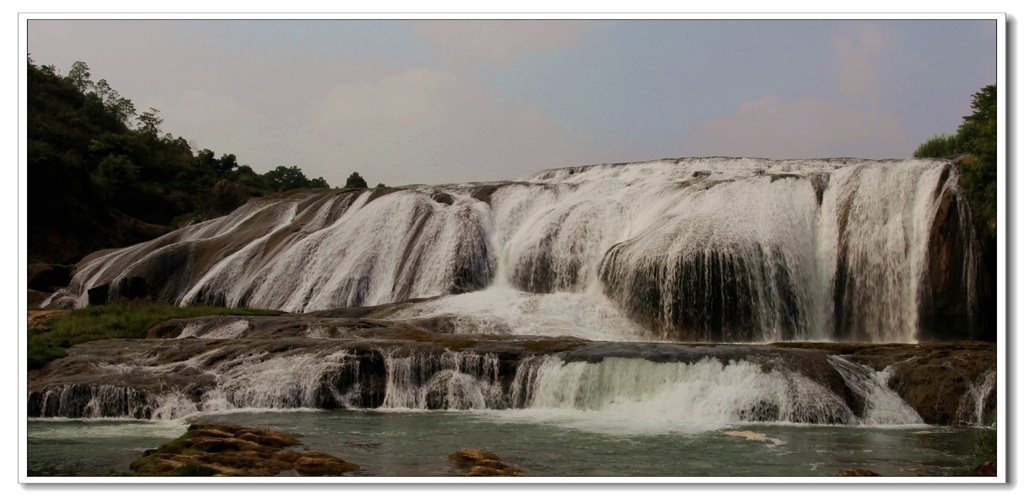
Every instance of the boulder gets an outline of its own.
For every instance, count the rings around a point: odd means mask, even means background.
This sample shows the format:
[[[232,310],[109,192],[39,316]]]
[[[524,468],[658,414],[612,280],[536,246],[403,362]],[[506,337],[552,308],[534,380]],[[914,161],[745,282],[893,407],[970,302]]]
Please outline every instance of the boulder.
[[[526,476],[523,472],[502,462],[498,456],[493,453],[484,450],[469,448],[465,448],[448,456],[449,459],[462,466],[467,467],[467,470],[460,475],[464,476]]]
[[[359,466],[325,453],[313,452],[284,451],[282,448],[299,444],[296,436],[283,432],[247,427],[228,425],[192,425],[183,437],[152,450],[146,450],[141,458],[133,462],[130,467],[136,475],[171,476],[271,476],[291,470],[303,476],[331,476],[359,470]]]

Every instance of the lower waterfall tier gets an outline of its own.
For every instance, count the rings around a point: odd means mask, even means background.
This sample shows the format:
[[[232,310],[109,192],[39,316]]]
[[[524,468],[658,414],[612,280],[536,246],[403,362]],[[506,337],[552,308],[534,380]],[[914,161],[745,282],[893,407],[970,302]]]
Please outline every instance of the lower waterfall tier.
[[[549,410],[674,419],[699,424],[766,422],[851,425],[988,424],[995,407],[995,346],[985,343],[918,345],[850,345],[818,343],[767,345],[706,345],[594,342],[573,338],[445,334],[443,318],[429,321],[433,326],[315,314],[272,317],[212,317],[171,321],[151,330],[149,340],[97,340],[70,348],[70,355],[29,374],[29,417],[176,419],[196,414],[252,409]]]

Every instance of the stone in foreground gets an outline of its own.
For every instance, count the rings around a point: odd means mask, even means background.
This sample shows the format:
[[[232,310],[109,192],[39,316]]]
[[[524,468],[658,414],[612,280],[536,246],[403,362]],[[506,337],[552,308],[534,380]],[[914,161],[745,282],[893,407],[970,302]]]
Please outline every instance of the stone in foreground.
[[[226,425],[207,425],[193,424],[185,435],[154,450],[148,450],[143,457],[129,465],[135,475],[146,476],[271,476],[292,470],[303,476],[336,476],[359,470],[359,466],[325,453],[283,450],[283,448],[301,444],[296,436],[282,432],[256,428]]]

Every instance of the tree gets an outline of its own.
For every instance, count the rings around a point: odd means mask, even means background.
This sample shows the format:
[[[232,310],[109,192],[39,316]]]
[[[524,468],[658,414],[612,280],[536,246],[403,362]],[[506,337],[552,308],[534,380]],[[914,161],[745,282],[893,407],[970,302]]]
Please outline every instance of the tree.
[[[263,175],[268,185],[273,191],[284,191],[307,187],[308,183],[308,179],[301,170],[296,166],[287,167],[283,166],[279,166]]]
[[[80,61],[76,61],[69,72],[67,78],[76,89],[83,94],[94,85],[91,80],[91,74],[88,65],[84,62]]]
[[[219,174],[224,174],[238,167],[236,156],[233,154],[222,154],[218,164],[217,170]]]
[[[996,219],[996,185],[997,119],[997,89],[995,85],[988,85],[973,95],[971,106],[973,110],[971,115],[965,116],[955,135],[938,135],[921,144],[914,153],[914,157],[945,157],[958,154],[969,155],[958,163],[960,174],[960,185],[975,216],[984,227],[994,232]]]
[[[924,158],[928,157],[935,158],[949,157],[958,154],[963,153],[962,141],[958,135],[951,135],[941,134],[933,137],[918,147],[913,156],[919,158]]]
[[[138,130],[144,134],[154,138],[158,136],[163,119],[159,117],[159,110],[151,107],[149,110],[138,116]]]
[[[367,188],[367,182],[362,178],[358,172],[353,172],[346,180],[345,188]]]
[[[997,123],[997,91],[995,85],[988,85],[973,95],[971,107],[974,111],[970,116],[964,116],[964,121],[958,129],[958,136],[962,138],[964,151],[971,156],[960,166],[961,174],[961,184],[973,209],[983,218],[990,228],[994,230],[996,221]]]

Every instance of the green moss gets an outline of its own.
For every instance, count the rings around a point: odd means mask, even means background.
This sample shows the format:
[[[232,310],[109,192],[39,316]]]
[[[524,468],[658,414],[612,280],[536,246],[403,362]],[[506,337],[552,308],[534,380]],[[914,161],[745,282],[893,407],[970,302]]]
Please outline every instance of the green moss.
[[[199,463],[191,462],[187,462],[176,469],[169,474],[171,476],[211,476],[221,473],[212,467]]]
[[[207,307],[184,307],[150,302],[135,301],[110,305],[93,306],[75,310],[56,317],[49,321],[45,327],[28,329],[28,370],[40,368],[50,361],[67,356],[66,349],[76,344],[103,339],[143,339],[150,328],[169,319],[190,318],[213,315],[281,315],[281,311],[239,308]]]

